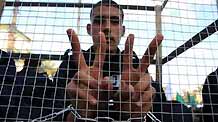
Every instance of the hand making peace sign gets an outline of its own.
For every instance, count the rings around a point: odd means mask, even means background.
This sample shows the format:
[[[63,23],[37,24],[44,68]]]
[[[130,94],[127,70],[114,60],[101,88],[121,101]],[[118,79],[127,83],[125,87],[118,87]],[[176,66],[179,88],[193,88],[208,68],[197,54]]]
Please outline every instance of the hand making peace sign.
[[[117,104],[117,108],[121,111],[138,112],[146,112],[150,110],[152,102],[152,96],[154,95],[155,91],[150,82],[151,78],[149,74],[145,72],[150,64],[151,58],[152,60],[156,52],[157,48],[164,38],[161,34],[157,34],[150,44],[143,57],[140,61],[138,68],[133,68],[132,63],[133,47],[134,39],[134,35],[130,34],[126,41],[125,48],[123,56],[123,69],[121,75],[121,80],[120,93],[118,96],[122,99],[119,99],[121,104]],[[112,85],[107,77],[103,78],[103,66],[105,57],[106,49],[106,41],[104,33],[100,32],[99,35],[100,41],[95,53],[96,53],[94,61],[92,66],[87,65],[83,54],[81,51],[79,40],[75,33],[72,29],[68,29],[67,33],[72,43],[73,54],[73,58],[75,62],[78,66],[78,71],[75,75],[71,81],[67,86],[67,91],[69,95],[74,97],[76,101],[82,100],[84,104],[83,105],[81,101],[77,103],[79,107],[86,110],[91,109],[97,109],[96,106],[100,89],[109,90],[113,90]],[[84,114],[91,118],[92,114],[89,114],[85,113]],[[85,104],[89,104],[88,106]]]
[[[78,38],[76,34],[72,29],[67,29],[67,33],[70,38],[72,42],[73,55],[73,59],[78,68],[78,71],[74,76],[70,83],[68,83],[67,87],[67,91],[69,95],[73,98],[72,103],[75,104],[77,103],[77,107],[80,109],[86,110],[90,110],[91,109],[96,110],[99,94],[102,90],[106,90],[109,91],[113,89],[112,84],[108,81],[109,79],[105,77],[104,79],[103,76],[103,71],[102,71],[105,58],[106,48],[106,41],[104,33],[100,32],[99,35],[100,41],[95,53],[96,53],[94,61],[92,66],[88,66],[86,63],[83,53],[81,52],[80,43]],[[86,117],[92,117],[96,114],[93,111],[89,112],[84,111],[79,113],[82,115],[86,115]]]
[[[151,108],[153,95],[155,94],[155,89],[151,86],[151,82],[149,82],[153,79],[151,77],[147,72],[146,74],[147,69],[149,66],[151,61],[152,61],[157,49],[161,42],[162,42],[163,38],[162,34],[157,34],[155,38],[150,43],[148,48],[144,54],[141,60],[140,60],[138,68],[134,68],[132,60],[133,52],[134,35],[130,34],[127,39],[125,44],[125,48],[123,56],[123,68],[121,78],[121,85],[119,97],[121,98],[120,102],[125,100],[129,102],[125,102],[122,104],[117,106],[118,109],[121,109],[121,111],[128,111],[132,113],[136,112],[136,116],[140,112],[146,112],[150,110]]]

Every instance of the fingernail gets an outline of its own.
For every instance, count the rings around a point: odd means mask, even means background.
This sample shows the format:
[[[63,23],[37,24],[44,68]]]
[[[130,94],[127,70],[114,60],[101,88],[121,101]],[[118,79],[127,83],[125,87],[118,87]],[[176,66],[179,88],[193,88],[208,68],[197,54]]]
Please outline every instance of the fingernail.
[[[158,40],[163,40],[164,37],[163,36],[161,33],[157,33],[157,37],[156,35],[157,39]]]
[[[97,104],[97,100],[93,99],[89,102],[93,105],[96,105]]]
[[[72,30],[73,29],[67,29],[66,33],[67,31],[67,34],[70,34]]]
[[[67,29],[67,34],[70,35],[75,34],[74,30],[72,29]]]
[[[136,104],[138,107],[142,107],[142,103],[140,102],[136,102]]]
[[[99,35],[106,35],[102,32],[99,32]]]
[[[134,34],[129,34],[129,38],[134,38]]]

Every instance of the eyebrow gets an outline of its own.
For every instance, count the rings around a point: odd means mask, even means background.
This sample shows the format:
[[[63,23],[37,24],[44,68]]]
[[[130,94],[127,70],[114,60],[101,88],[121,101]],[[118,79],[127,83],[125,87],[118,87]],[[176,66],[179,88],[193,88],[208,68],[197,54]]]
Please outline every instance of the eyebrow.
[[[110,19],[115,20],[116,19],[120,20],[120,17],[116,16],[110,16]],[[103,18],[103,19],[107,17],[103,16],[96,16],[92,19],[95,20],[93,19]]]
[[[112,16],[109,18],[113,20],[114,19],[115,20],[116,19],[120,20],[120,17],[116,16]]]

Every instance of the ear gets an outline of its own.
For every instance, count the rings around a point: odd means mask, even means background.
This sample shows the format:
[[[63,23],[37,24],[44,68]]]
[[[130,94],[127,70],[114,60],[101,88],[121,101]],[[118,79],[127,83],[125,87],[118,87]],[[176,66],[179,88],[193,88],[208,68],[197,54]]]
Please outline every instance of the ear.
[[[124,36],[125,32],[125,26],[122,26],[123,30],[122,28],[122,32],[121,36]]]
[[[87,33],[91,36],[91,24],[87,24],[86,29],[87,29]]]

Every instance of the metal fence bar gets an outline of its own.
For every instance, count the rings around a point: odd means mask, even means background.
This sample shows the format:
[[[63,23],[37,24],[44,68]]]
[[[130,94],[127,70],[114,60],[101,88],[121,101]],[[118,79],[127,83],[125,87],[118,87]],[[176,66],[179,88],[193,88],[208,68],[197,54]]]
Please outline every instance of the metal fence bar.
[[[20,6],[25,7],[23,6],[39,7],[77,7],[88,8],[92,8],[94,4],[90,3],[68,3],[52,2],[6,2],[6,5],[4,6]],[[131,5],[120,5],[123,9],[134,10],[141,10],[154,11],[154,6],[147,6]]]

